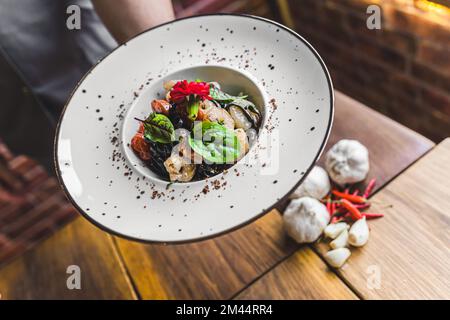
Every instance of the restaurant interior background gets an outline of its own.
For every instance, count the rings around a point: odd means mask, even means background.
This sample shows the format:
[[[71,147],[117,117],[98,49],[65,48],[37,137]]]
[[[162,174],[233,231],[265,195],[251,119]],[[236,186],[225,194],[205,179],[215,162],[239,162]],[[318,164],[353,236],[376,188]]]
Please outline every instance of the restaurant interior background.
[[[174,6],[178,17],[215,12],[246,13],[266,17],[280,22],[294,29],[318,50],[329,69],[335,88],[436,142],[450,135],[450,1],[446,0],[279,0],[174,0]],[[55,125],[40,109],[27,110],[21,107],[35,98],[18,76],[0,84],[5,95],[0,110],[0,221],[0,265],[33,246],[76,216],[75,210],[66,200],[53,176],[52,161],[53,136]],[[377,4],[382,10],[381,30],[370,30],[366,27],[367,7],[371,4]],[[0,72],[5,72],[12,66],[0,59]]]

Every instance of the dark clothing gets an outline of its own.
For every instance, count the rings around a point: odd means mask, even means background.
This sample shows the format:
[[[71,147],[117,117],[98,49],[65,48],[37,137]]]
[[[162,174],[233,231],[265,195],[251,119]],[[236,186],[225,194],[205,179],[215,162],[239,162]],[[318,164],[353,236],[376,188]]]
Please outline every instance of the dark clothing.
[[[91,66],[115,47],[116,43],[97,16],[90,0],[0,0],[0,94],[2,98],[0,108],[0,135],[14,151],[31,155],[47,163],[51,160],[51,137],[54,125],[63,107],[73,88]],[[69,30],[66,25],[66,21],[70,14],[66,13],[67,7],[74,4],[81,8],[81,30]]]

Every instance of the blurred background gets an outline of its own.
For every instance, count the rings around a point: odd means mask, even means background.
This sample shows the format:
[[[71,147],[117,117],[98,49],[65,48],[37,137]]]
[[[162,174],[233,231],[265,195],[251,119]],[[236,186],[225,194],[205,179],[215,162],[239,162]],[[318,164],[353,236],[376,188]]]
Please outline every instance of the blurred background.
[[[316,48],[328,67],[336,89],[437,142],[450,135],[450,0],[231,0],[173,0],[177,17],[219,12],[244,13],[266,17],[280,22],[294,29]],[[63,105],[49,112],[50,101],[33,91],[8,55],[0,55],[0,74],[4,75],[0,81],[0,93],[2,97],[0,112],[0,264],[29,248],[75,217],[76,213],[60,191],[54,176],[52,160],[53,139],[57,116]],[[371,3],[380,6],[382,21],[380,30],[369,30],[366,26],[367,8]],[[81,69],[86,71],[91,67],[87,64]],[[0,35],[7,32],[0,29]]]
[[[295,30],[315,47],[326,63],[332,76],[335,88],[356,99],[437,142],[448,136],[450,131],[450,0],[380,0],[376,1],[356,0],[296,0],[274,1],[257,0],[251,1],[185,0],[175,2],[180,16],[186,16],[198,12],[205,13],[218,11],[229,12],[242,12],[262,16],[279,21]],[[382,22],[380,30],[370,30],[366,27],[367,7],[372,4],[380,5]]]

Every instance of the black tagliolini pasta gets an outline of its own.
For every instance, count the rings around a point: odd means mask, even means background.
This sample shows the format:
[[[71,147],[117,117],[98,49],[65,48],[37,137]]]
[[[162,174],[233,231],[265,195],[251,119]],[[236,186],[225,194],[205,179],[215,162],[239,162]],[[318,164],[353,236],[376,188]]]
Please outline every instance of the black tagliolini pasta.
[[[182,119],[185,118],[178,108],[178,110],[177,111],[177,107],[175,104],[171,104],[172,107],[170,108],[169,113],[169,118],[172,122],[175,129],[185,128],[187,129],[191,126]]]
[[[207,163],[203,161],[202,163],[197,166],[197,169],[194,178],[196,180],[200,180],[215,176],[216,175],[231,167],[233,165],[229,164],[221,164]]]
[[[156,174],[163,179],[173,182],[184,182],[200,180],[217,175],[233,165],[238,161],[249,151],[251,138],[256,137],[261,123],[261,112],[243,93],[236,96],[223,92],[217,82],[204,82],[198,79],[194,81],[166,81],[164,85],[166,99],[152,100],[152,111],[146,119],[137,119],[140,123],[138,131],[132,139],[130,145],[138,157]]]
[[[146,162],[148,166],[153,172],[166,179],[170,177],[164,165],[164,161],[170,157],[173,146],[172,144],[165,144],[152,142],[147,140],[149,145],[150,157],[151,160]]]

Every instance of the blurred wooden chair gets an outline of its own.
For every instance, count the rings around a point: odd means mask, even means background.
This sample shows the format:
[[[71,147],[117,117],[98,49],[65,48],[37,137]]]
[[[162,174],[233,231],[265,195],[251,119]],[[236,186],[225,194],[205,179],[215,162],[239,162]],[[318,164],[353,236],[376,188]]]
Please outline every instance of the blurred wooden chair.
[[[76,209],[68,202],[63,193],[56,178],[50,177],[42,166],[32,159],[23,155],[14,156],[0,138],[0,265],[23,252],[51,234],[60,227],[76,216]]]

